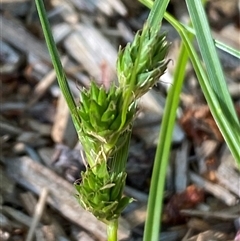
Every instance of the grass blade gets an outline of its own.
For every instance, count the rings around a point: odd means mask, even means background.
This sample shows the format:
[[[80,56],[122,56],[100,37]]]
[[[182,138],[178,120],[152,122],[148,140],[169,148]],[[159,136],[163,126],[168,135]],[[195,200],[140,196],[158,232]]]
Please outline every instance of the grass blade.
[[[240,51],[233,48],[229,46],[218,40],[214,39],[213,38],[214,44],[216,47],[217,48],[239,59],[240,59]],[[195,30],[191,27],[181,23],[182,26],[189,32],[195,35],[196,35],[196,34]]]
[[[159,140],[155,157],[150,189],[147,212],[147,216],[145,224],[144,236],[143,241],[154,241],[158,240],[159,236],[160,227],[161,221],[161,216],[163,205],[163,195],[164,191],[165,179],[169,156],[173,130],[175,122],[177,109],[179,102],[180,94],[185,74],[185,69],[188,58],[188,55],[186,51],[184,46],[182,44],[180,52],[180,57],[177,63],[173,84],[169,90],[165,108],[162,122],[161,131],[159,136]],[[156,1],[154,6],[162,2],[160,1]]]
[[[217,40],[214,40],[215,44],[215,46],[219,49],[220,49],[225,52],[239,59],[240,59],[240,51],[233,48]]]
[[[179,102],[180,95],[185,74],[185,67],[188,59],[188,55],[183,45],[182,45],[180,49],[180,57],[175,72],[173,84],[169,90],[163,117],[159,139],[156,153],[155,157],[150,190],[148,203],[147,216],[145,224],[144,237],[143,241],[156,241],[158,240],[161,221],[161,215],[163,207],[163,201],[166,172],[167,168],[170,151],[170,148],[172,140],[172,135],[175,123],[177,109]]]
[[[160,25],[162,21],[164,14],[166,11],[166,9],[170,0],[161,0],[163,1],[156,0],[153,5],[150,12],[147,20],[149,24],[153,29],[153,30],[161,28],[160,27]]]
[[[240,139],[239,137],[240,129],[239,125],[233,125],[229,123],[228,116],[226,113],[222,112],[222,109],[216,94],[209,82],[209,80],[198,56],[195,49],[192,44],[188,36],[187,32],[182,25],[177,22],[170,14],[166,13],[165,17],[174,27],[180,35],[182,40],[188,51],[188,53],[199,81],[202,90],[209,106],[212,114],[226,142],[233,156],[240,167],[240,155],[239,151],[240,145]]]
[[[204,9],[201,0],[196,0],[194,1],[190,0],[186,0],[187,5],[192,22],[193,25],[196,32],[196,37],[199,44],[200,51],[204,62],[206,67],[207,74],[209,78],[210,84],[214,91],[216,95],[223,110],[224,114],[227,114],[229,120],[232,125],[237,125],[238,119],[234,108],[233,103],[229,94],[226,82],[224,76],[222,68],[220,64],[219,60],[214,43]]]
[[[45,10],[44,5],[42,0],[35,0],[36,5],[43,31],[44,35],[47,45],[52,61],[56,74],[59,85],[63,94],[65,98],[71,113],[74,124],[78,132],[79,128],[80,121],[78,119],[76,112],[76,105],[73,97],[70,90],[63,67],[60,60],[55,42],[54,41],[50,27],[50,25],[47,18],[47,14]]]
[[[188,32],[186,28],[173,17],[165,11],[164,17],[178,32],[188,51],[188,53],[196,73],[203,92],[209,106],[212,114],[226,142],[231,152],[240,168],[240,151],[239,153],[240,145],[240,139],[239,135],[240,131],[239,120],[236,121],[236,117],[231,118],[231,122],[229,122],[229,113],[223,112],[222,105],[226,106],[223,99],[220,103],[215,91],[212,87],[206,74],[206,72],[202,65],[200,60],[192,44],[190,39],[188,37]],[[145,4],[145,2],[147,7],[151,7],[154,3],[150,0],[138,0]],[[232,116],[236,116],[235,110],[233,109],[234,114]],[[222,81],[226,82],[223,77],[221,77]],[[227,86],[225,90],[228,93]]]
[[[162,198],[163,196],[165,179],[171,140],[172,131],[172,127],[175,120],[176,109],[180,92],[179,86],[182,86],[183,77],[180,70],[185,71],[185,64],[187,60],[187,56],[189,55],[193,64],[196,73],[202,89],[211,111],[233,155],[240,165],[239,154],[239,129],[233,129],[229,124],[226,118],[222,113],[217,97],[209,82],[204,69],[198,56],[191,42],[193,37],[189,33],[180,23],[167,13],[163,15],[175,28],[179,33],[188,52],[188,55],[182,45],[181,49],[179,59],[183,60],[182,64],[178,63],[176,68],[175,79],[178,74],[178,81],[174,80],[172,88],[169,92],[166,105],[163,119],[161,132],[159,138],[159,143],[155,159],[148,204],[148,214],[145,225],[144,237],[144,241],[158,241],[160,217],[162,209]],[[146,0],[139,0],[145,3],[150,9],[152,5],[152,1]]]

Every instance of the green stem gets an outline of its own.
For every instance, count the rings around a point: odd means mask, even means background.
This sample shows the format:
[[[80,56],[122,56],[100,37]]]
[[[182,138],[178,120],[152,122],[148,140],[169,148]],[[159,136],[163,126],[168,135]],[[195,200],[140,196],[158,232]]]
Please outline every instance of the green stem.
[[[78,116],[76,112],[76,105],[72,94],[69,87],[63,67],[61,63],[60,59],[55,42],[54,41],[49,22],[47,18],[47,14],[43,3],[43,0],[35,0],[36,5],[43,31],[45,39],[52,61],[56,74],[57,78],[62,94],[63,94],[68,106],[71,113],[72,118],[77,131],[80,129],[80,122]]]
[[[159,233],[161,226],[161,216],[163,208],[163,197],[167,167],[171,144],[174,125],[176,117],[176,113],[179,102],[181,89],[183,84],[185,74],[185,70],[188,59],[188,55],[187,51],[185,47],[182,42],[180,49],[179,57],[177,63],[174,75],[173,85],[170,89],[168,95],[165,109],[163,117],[161,131],[159,137],[159,141],[156,152],[151,183],[148,204],[147,212],[147,216],[145,224],[144,236],[143,241],[154,241],[159,240]],[[189,34],[189,38],[192,39],[193,35]]]
[[[148,213],[145,225],[144,236],[144,241],[153,241],[158,240],[161,222],[160,218],[160,214],[162,214],[163,202],[162,202],[164,190],[166,173],[168,162],[172,137],[172,134],[176,116],[176,111],[178,106],[180,93],[182,88],[183,81],[185,76],[184,72],[188,57],[186,50],[182,43],[180,53],[176,69],[174,76],[174,82],[169,92],[163,117],[161,130],[154,163],[152,178],[149,196],[147,212]]]
[[[147,21],[150,26],[151,26],[152,30],[153,33],[155,30],[159,30],[164,14],[165,13],[170,0],[166,0],[162,1],[163,0],[157,0],[152,4],[150,13],[149,14]]]
[[[111,173],[115,172],[116,173],[124,172],[126,168],[126,164],[128,156],[130,141],[131,139],[132,127],[131,125],[130,129],[125,132],[122,137],[119,138],[123,143],[113,156],[111,160],[109,160],[109,164],[110,170]]]
[[[116,219],[111,221],[110,221],[108,225],[107,226],[107,231],[108,241],[115,241],[119,240],[117,238],[118,222],[118,219]]]

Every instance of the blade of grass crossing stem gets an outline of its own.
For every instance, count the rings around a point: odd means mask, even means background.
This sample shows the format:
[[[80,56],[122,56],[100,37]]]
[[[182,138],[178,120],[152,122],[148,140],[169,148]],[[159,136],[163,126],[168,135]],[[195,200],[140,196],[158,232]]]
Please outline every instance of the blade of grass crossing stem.
[[[217,40],[214,40],[216,47],[229,54],[239,59],[240,59],[240,51],[233,48]]]
[[[214,40],[215,46],[219,49],[220,49],[225,52],[239,59],[240,59],[240,51],[233,48],[225,44],[218,40]],[[146,6],[146,7],[151,8],[152,8],[153,2],[152,0],[139,0],[139,2],[140,2]],[[195,35],[196,34],[194,29],[191,27],[181,23],[182,26],[189,32]],[[164,15],[164,18],[166,18],[166,12]]]
[[[223,71],[221,67],[214,43],[204,9],[201,0],[196,0],[194,1],[190,0],[186,0],[187,5],[189,12],[194,28],[196,32],[196,36],[199,46],[201,54],[205,64],[210,83],[217,96],[222,108],[223,108],[225,114],[227,114],[232,125],[236,125],[238,120],[227,86],[224,76]]]
[[[232,47],[231,47],[220,41],[219,40],[213,39],[214,43],[214,44],[216,47],[217,48],[239,59],[240,59],[240,51]],[[195,30],[191,27],[184,25],[186,24],[181,24],[187,31],[192,33],[192,34],[196,35],[196,34]]]
[[[75,103],[69,87],[67,81],[64,70],[61,63],[56,46],[51,32],[50,25],[47,18],[47,14],[42,0],[35,0],[36,5],[43,31],[44,35],[47,45],[52,61],[55,70],[59,85],[68,105],[69,108],[73,119],[74,124],[78,132],[80,123],[79,121],[76,112],[76,105]]]
[[[225,44],[218,40],[214,39],[214,43],[217,48],[220,49],[225,52],[239,59],[240,59],[240,51],[233,48]],[[151,9],[153,5],[154,2],[151,0],[138,0],[147,7]],[[196,35],[195,30],[191,27],[184,24],[180,23],[187,31],[195,35]],[[164,13],[164,17],[167,21],[167,12]]]

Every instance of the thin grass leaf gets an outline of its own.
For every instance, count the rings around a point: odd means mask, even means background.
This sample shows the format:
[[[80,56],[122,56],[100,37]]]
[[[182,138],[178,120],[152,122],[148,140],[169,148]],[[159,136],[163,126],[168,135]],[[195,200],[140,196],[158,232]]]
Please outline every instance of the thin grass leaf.
[[[215,39],[213,39],[214,43],[215,46],[219,49],[239,59],[240,59],[240,51],[232,47],[231,47],[220,41]],[[191,27],[181,23],[182,26],[189,32],[195,35],[196,35],[196,31]]]
[[[169,157],[170,153],[170,149],[172,140],[172,135],[175,123],[177,108],[179,103],[180,95],[182,87],[185,74],[185,69],[188,58],[188,55],[184,48],[183,44],[180,49],[179,60],[178,60],[174,76],[173,84],[169,90],[165,108],[161,125],[161,129],[156,153],[155,157],[150,190],[148,203],[147,216],[145,224],[144,237],[143,241],[154,241],[159,240],[159,233],[161,225],[161,215],[163,207],[163,201],[165,181],[166,174]]]
[[[158,30],[162,21],[164,14],[165,13],[170,0],[162,0],[160,1],[156,0],[153,5],[151,9],[150,13],[147,20],[148,24],[153,28],[153,31]]]
[[[200,69],[202,66],[196,62],[196,65],[200,68],[197,70],[194,71],[199,71],[198,75],[199,81],[209,105],[213,102],[210,108],[215,120],[221,131],[225,140],[235,159],[240,167],[240,127],[238,118],[231,99],[220,63],[213,42],[210,31],[203,8],[200,1],[190,2],[192,1],[187,0],[187,4],[189,9],[190,15],[193,19],[192,19],[194,26],[196,29],[196,36],[199,43],[199,47],[205,64],[208,77],[204,76],[205,71]],[[199,59],[192,49],[190,54],[195,55],[191,57],[193,63]],[[209,97],[206,96],[210,93],[208,92],[212,92]]]
[[[220,41],[216,40],[214,40],[215,46],[219,49],[220,49],[225,52],[239,59],[240,59],[240,51],[233,48],[225,44]]]
[[[176,118],[177,109],[179,104],[180,96],[185,74],[185,70],[188,59],[188,55],[183,44],[180,48],[179,58],[175,70],[173,84],[169,90],[165,108],[163,116],[157,149],[155,157],[150,190],[148,204],[148,212],[145,224],[144,235],[144,241],[154,241],[159,240],[159,233],[161,225],[161,215],[163,207],[163,201],[165,181],[166,174],[172,139],[172,136]]]
[[[222,108],[217,97],[215,92],[209,83],[209,79],[206,75],[205,70],[202,66],[201,62],[194,48],[191,43],[190,39],[188,38],[187,29],[181,24],[173,17],[169,13],[165,12],[164,17],[178,32],[187,49],[195,71],[197,75],[200,84],[205,97],[210,108],[212,114],[226,142],[233,156],[240,167],[240,155],[239,151],[240,145],[240,137],[239,139],[240,128],[238,122],[229,123],[228,117],[229,113],[223,113]],[[144,3],[146,2],[146,6],[151,7],[154,3],[150,0],[138,0]],[[227,87],[225,90],[227,91]]]
[[[221,107],[214,90],[212,88],[206,75],[206,73],[196,52],[195,49],[191,43],[191,41],[188,37],[187,32],[182,25],[177,22],[170,14],[166,14],[167,19],[175,28],[179,33],[188,51],[188,53],[199,81],[202,90],[209,106],[212,114],[226,142],[233,156],[240,167],[240,155],[239,151],[240,145],[240,140],[239,136],[240,130],[239,125],[231,125],[228,120],[228,115],[224,114]]]
[[[175,87],[175,80],[172,89],[170,89],[168,96],[163,119],[161,132],[159,138],[159,143],[155,159],[151,183],[148,206],[148,213],[145,225],[144,237],[144,241],[154,241],[158,240],[159,231],[158,227],[158,223],[160,223],[160,217],[162,209],[162,196],[163,196],[166,171],[171,140],[172,128],[175,117],[176,106],[175,105],[179,101],[175,98],[179,98],[179,87]],[[191,43],[192,38],[181,24],[180,24],[169,14],[165,13],[164,17],[177,29],[191,58],[193,65],[198,77],[199,81],[214,117],[217,121],[221,130],[225,137],[226,141],[232,152],[234,157],[238,157],[238,151],[237,138],[239,132],[235,135],[234,131],[228,124],[225,117],[219,111],[219,105],[214,92],[209,84],[204,70],[194,48]],[[182,45],[179,57],[183,62],[177,64],[176,73],[179,77],[178,82],[181,86],[183,80],[182,71],[184,72],[188,54]],[[151,7],[153,2],[146,0],[145,2]]]
[[[229,120],[232,125],[237,125],[238,121],[238,118],[235,111],[232,100],[228,91],[227,85],[225,80],[223,71],[221,66],[219,60],[211,33],[209,25],[206,16],[201,0],[196,0],[194,1],[190,0],[186,0],[187,5],[192,22],[193,25],[196,32],[196,37],[199,44],[199,48],[206,68],[210,83],[212,87],[216,94],[224,114],[228,116]]]
[[[57,78],[61,91],[63,94],[65,98],[71,113],[74,124],[77,131],[81,130],[80,129],[80,121],[76,112],[76,105],[73,97],[70,90],[63,67],[61,63],[60,58],[58,54],[57,48],[52,35],[49,22],[47,18],[47,14],[45,10],[44,5],[42,0],[35,0],[36,5],[43,31],[44,35],[50,55],[56,74]]]

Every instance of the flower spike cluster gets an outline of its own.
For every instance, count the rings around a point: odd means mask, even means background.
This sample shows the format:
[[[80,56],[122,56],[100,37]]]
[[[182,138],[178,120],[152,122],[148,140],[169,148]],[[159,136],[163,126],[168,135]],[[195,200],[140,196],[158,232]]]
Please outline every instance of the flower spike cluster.
[[[87,161],[92,168],[98,163],[105,162],[112,157],[117,148],[120,135],[127,130],[134,117],[135,111],[135,106],[133,105],[129,107],[126,114],[126,118],[124,123],[121,122],[121,111],[123,103],[123,98],[121,89],[112,84],[108,91],[103,86],[99,87],[95,82],[91,82],[89,91],[85,89],[81,92],[80,97],[81,101],[77,111],[81,121],[81,129],[79,133],[79,137],[87,157]]]
[[[125,186],[126,174],[125,172],[115,173],[110,174],[106,169],[106,163],[96,164],[96,169],[97,175],[92,169],[88,169],[87,171],[82,173],[82,179],[75,182],[75,186],[80,195],[78,200],[82,207],[89,211],[96,217],[100,220],[107,224],[110,220],[118,219],[122,211],[133,199],[122,195],[124,186]]]
[[[155,31],[151,28],[150,28],[146,22],[142,31],[138,31],[135,36],[133,42],[128,44],[124,49],[120,49],[117,62],[117,68],[119,84],[121,87],[126,89],[131,88],[133,94],[133,98],[138,98],[145,94],[149,89],[153,87],[161,75],[163,75],[167,67],[168,61],[164,60],[168,51],[169,45],[166,39],[166,34],[159,35],[158,31]]]
[[[103,86],[99,86],[94,82],[92,82],[89,89],[84,89],[80,94],[80,104],[77,108],[77,114],[80,120],[78,135],[84,149],[86,158],[87,166],[86,171],[81,173],[81,178],[75,182],[75,186],[78,193],[78,199],[83,208],[93,213],[97,218],[106,223],[117,219],[123,210],[134,199],[123,196],[123,191],[125,184],[126,177],[125,166],[127,159],[132,126],[137,108],[137,99],[146,93],[149,89],[153,87],[161,75],[165,72],[168,63],[165,59],[169,45],[166,40],[165,34],[159,35],[158,31],[151,28],[145,23],[143,30],[137,33],[132,43],[128,44],[125,48],[119,50],[117,65],[117,70],[119,86],[112,84],[107,91]]]

